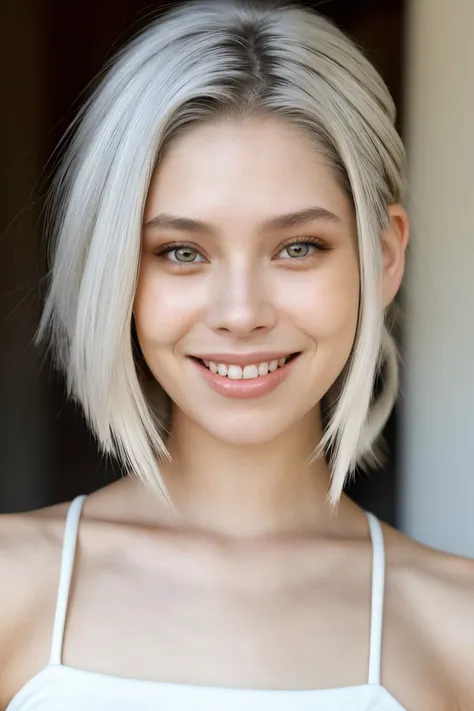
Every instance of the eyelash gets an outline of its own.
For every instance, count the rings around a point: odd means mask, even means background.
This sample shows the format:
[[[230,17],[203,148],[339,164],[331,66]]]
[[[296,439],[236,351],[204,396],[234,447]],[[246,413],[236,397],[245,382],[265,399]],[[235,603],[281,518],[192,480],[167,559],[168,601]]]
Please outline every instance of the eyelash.
[[[315,247],[319,251],[328,251],[329,247],[323,241],[318,238],[309,236],[298,236],[288,241],[283,244],[279,250],[279,252],[286,248],[295,244],[300,244],[304,245],[308,244]],[[297,261],[297,258],[293,258],[293,261]],[[300,259],[304,259],[304,257]]]
[[[314,246],[319,251],[328,251],[330,248],[321,240],[315,237],[307,236],[298,236],[286,242],[279,248],[278,253],[291,246],[297,244]],[[176,250],[189,248],[199,254],[200,253],[197,247],[190,243],[180,242],[182,243],[174,243],[162,246],[154,252],[155,256],[162,259],[166,257],[166,255]],[[180,266],[191,265],[203,262],[182,262],[171,260],[173,264],[179,264]],[[307,259],[309,255],[305,255],[304,257],[298,258],[297,257],[291,258],[288,259],[293,262],[299,262]]]

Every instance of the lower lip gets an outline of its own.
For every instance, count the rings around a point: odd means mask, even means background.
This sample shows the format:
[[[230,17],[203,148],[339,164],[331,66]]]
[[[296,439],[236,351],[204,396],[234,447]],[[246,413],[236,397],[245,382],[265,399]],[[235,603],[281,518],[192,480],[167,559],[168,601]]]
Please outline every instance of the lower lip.
[[[259,376],[253,379],[231,379],[227,377],[212,373],[208,368],[197,360],[190,358],[213,390],[226,397],[243,399],[260,397],[268,394],[275,390],[286,378],[289,374],[294,363],[299,356],[297,356],[284,365],[271,372],[264,376]]]

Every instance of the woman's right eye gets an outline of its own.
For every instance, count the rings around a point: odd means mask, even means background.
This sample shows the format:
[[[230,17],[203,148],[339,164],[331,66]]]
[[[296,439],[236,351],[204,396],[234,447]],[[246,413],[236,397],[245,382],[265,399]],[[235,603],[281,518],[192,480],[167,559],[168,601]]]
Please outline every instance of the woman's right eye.
[[[158,251],[157,255],[171,262],[179,264],[195,264],[204,260],[196,249],[187,245],[176,245],[167,247]]]

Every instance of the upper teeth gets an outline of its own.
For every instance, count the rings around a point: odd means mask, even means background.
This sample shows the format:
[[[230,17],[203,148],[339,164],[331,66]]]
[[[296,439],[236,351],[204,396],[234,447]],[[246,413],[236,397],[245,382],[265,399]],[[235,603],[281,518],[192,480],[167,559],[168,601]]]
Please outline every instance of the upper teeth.
[[[284,357],[268,362],[263,362],[242,367],[238,365],[218,363],[211,361],[203,360],[204,364],[208,367],[211,372],[232,379],[252,379],[266,375],[271,372],[284,365],[289,357]]]

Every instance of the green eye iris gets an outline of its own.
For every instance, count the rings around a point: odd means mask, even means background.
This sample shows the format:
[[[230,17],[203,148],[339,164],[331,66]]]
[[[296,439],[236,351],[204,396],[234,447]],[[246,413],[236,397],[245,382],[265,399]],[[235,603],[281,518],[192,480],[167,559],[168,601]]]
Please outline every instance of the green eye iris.
[[[172,261],[176,261],[182,263],[192,263],[196,261],[197,256],[197,251],[189,247],[181,247],[175,249],[170,253],[173,257]]]
[[[310,249],[310,245],[306,243],[297,243],[290,245],[285,248],[289,256],[293,258],[302,258],[308,255]]]

